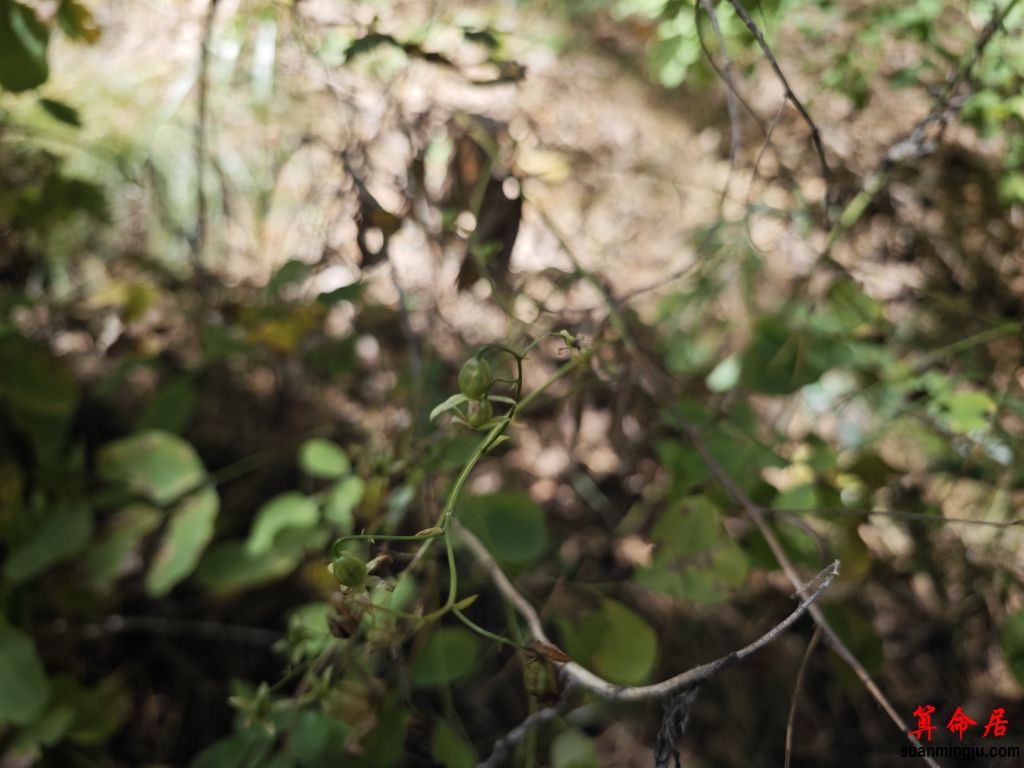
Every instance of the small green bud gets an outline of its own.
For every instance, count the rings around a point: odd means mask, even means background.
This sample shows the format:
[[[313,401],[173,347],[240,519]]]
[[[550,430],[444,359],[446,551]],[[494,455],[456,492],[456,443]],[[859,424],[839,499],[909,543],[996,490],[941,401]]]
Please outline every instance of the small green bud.
[[[366,564],[359,558],[350,552],[340,552],[333,560],[331,564],[331,572],[335,579],[342,585],[354,588],[362,587],[366,582],[368,571]]]
[[[474,428],[480,428],[490,421],[493,416],[493,408],[489,400],[483,399],[477,404],[475,409],[469,414],[468,421],[469,425]]]
[[[471,400],[480,400],[486,396],[493,381],[489,364],[482,357],[475,356],[466,361],[459,374],[458,381],[461,393]]]

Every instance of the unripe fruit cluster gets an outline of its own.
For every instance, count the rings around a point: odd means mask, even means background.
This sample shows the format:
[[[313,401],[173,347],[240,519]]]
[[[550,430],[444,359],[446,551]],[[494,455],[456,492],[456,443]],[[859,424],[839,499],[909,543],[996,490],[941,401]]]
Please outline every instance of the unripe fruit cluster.
[[[481,427],[491,420],[493,413],[493,408],[488,398],[488,394],[493,381],[492,373],[489,365],[485,359],[477,355],[467,360],[460,371],[458,379],[460,392],[473,403],[468,419],[469,426],[476,428]]]
[[[335,556],[331,564],[330,570],[335,579],[342,585],[352,588],[359,588],[365,585],[368,574],[367,566],[362,559],[351,553],[343,551]]]

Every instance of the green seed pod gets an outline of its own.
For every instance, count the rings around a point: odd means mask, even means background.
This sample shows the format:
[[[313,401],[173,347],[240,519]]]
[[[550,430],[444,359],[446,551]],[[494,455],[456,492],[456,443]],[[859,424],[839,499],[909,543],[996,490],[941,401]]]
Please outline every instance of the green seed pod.
[[[359,558],[350,552],[341,552],[332,560],[331,570],[334,577],[340,584],[354,588],[362,587],[366,582],[368,571],[366,564]]]
[[[459,386],[461,393],[471,400],[480,400],[486,396],[493,380],[489,364],[482,357],[475,356],[466,361],[461,370],[458,378]]]
[[[479,401],[475,409],[470,414],[468,418],[469,425],[474,428],[479,428],[485,425],[493,416],[493,408],[489,400],[484,399]]]

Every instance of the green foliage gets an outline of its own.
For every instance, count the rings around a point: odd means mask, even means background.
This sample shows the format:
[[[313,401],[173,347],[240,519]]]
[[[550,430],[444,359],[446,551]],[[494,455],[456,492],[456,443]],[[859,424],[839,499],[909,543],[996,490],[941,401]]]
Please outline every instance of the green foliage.
[[[149,430],[110,443],[103,447],[98,458],[98,470],[101,477],[108,482],[118,485],[159,505],[164,505],[174,502],[184,494],[197,488],[206,476],[202,462],[193,447],[187,442],[172,434],[158,430]]]
[[[711,615],[737,638],[751,635],[751,605],[774,586],[781,565],[735,499],[747,493],[800,571],[810,575],[834,555],[842,561],[842,587],[824,607],[840,636],[881,680],[900,640],[857,594],[862,584],[909,616],[916,607],[886,583],[927,575],[939,597],[986,589],[984,608],[1011,673],[1024,684],[1024,627],[1018,586],[989,564],[1015,555],[1014,525],[935,542],[928,527],[952,513],[1007,524],[1020,504],[1018,325],[1007,321],[1012,290],[985,308],[977,298],[1008,284],[1006,263],[975,268],[985,255],[916,231],[901,255],[906,220],[867,247],[851,240],[830,266],[786,275],[752,244],[758,216],[779,221],[817,250],[825,217],[803,200],[811,173],[789,164],[787,115],[775,127],[779,189],[739,211],[735,187],[694,241],[695,265],[652,302],[581,265],[522,276],[524,290],[494,284],[490,310],[509,314],[508,338],[449,359],[497,322],[462,328],[411,288],[390,304],[373,269],[388,268],[388,238],[413,231],[431,241],[422,258],[455,250],[433,236],[460,237],[462,209],[482,228],[487,216],[446,199],[471,165],[470,198],[505,172],[539,209],[530,162],[533,119],[489,135],[475,117],[453,116],[447,133],[430,117],[370,146],[346,127],[339,147],[318,136],[320,102],[299,93],[276,62],[330,75],[357,72],[366,88],[420,65],[506,83],[523,77],[507,53],[531,41],[485,26],[486,7],[410,30],[383,13],[354,27],[295,24],[300,8],[244,3],[214,26],[207,94],[206,243],[196,237],[193,104],[150,102],[149,84],[130,92],[156,118],[113,137],[102,123],[132,110],[105,102],[88,78],[48,81],[51,37],[92,43],[100,31],[85,2],[0,2],[0,272],[0,377],[0,484],[0,763],[114,762],[126,724],[169,701],[159,686],[201,658],[187,658],[200,643],[225,644],[224,667],[253,682],[233,684],[234,732],[197,751],[193,767],[385,768],[421,759],[456,767],[476,765],[507,714],[556,699],[561,650],[538,647],[459,536],[473,532],[575,661],[616,684],[633,685],[696,660],[673,658],[654,627]],[[988,17],[988,4],[873,2],[863,6],[783,0],[750,7],[771,43],[801,33],[810,44],[778,51],[782,65],[847,98],[820,100],[869,110],[880,89],[935,91],[976,42],[965,13]],[[695,95],[710,73],[701,45],[725,61],[705,9],[692,0],[593,0],[568,10],[611,22],[624,59],[640,48],[653,81]],[[1024,201],[1021,36],[999,33],[970,74],[972,92],[960,113],[999,154],[1000,172],[980,177],[1008,206]],[[600,765],[599,741],[582,733],[620,710],[588,698],[562,722],[537,730],[523,757],[562,768]],[[975,191],[923,164],[864,207],[864,226],[910,200],[930,210],[940,195]],[[750,32],[726,2],[716,12],[738,83],[765,62]],[[392,144],[411,152],[407,178],[395,178],[396,215],[370,203],[384,175],[369,172]],[[611,297],[570,331],[553,307],[563,302],[574,322],[578,287]],[[122,649],[144,646],[163,625],[152,646],[179,665],[157,676]],[[573,458],[566,472],[537,473],[537,443],[555,442]],[[897,296],[884,269],[911,249],[920,274]],[[328,181],[332,209],[319,209],[301,183],[312,167]],[[499,691],[509,702],[478,734],[474,707]],[[263,268],[236,285],[227,265],[241,253]],[[617,469],[610,469],[593,424],[606,417]],[[294,438],[331,423],[346,440]],[[329,229],[339,232],[310,248],[293,234]],[[837,171],[833,194],[847,194],[854,163]],[[222,102],[241,85],[251,115]],[[276,229],[271,213],[284,203],[296,220]],[[984,238],[1015,223],[970,222]],[[486,152],[478,158],[459,153],[466,135]],[[372,254],[362,241],[375,228],[385,244]],[[690,128],[727,131],[702,115]],[[250,642],[277,656],[234,652]],[[302,123],[301,135],[282,131],[283,118]],[[470,254],[494,249],[466,238]],[[875,260],[878,241],[895,250]]]
[[[425,647],[413,661],[410,670],[410,678],[413,684],[419,686],[433,686],[444,685],[463,678],[472,670],[479,654],[479,639],[467,630],[457,627],[444,627],[431,634]]]
[[[343,450],[333,442],[323,439],[312,439],[304,444],[300,449],[299,458],[300,465],[305,472],[314,477],[333,479],[349,474],[351,468],[348,458]]]
[[[578,730],[570,728],[561,732],[553,741],[551,745],[551,764],[553,768],[595,768],[600,765],[593,741]]]
[[[305,495],[295,492],[290,492],[276,497],[265,503],[257,512],[253,526],[246,543],[246,550],[253,555],[264,555],[272,549],[279,535],[290,530],[302,532],[312,529],[319,519],[319,511],[315,502]]]
[[[45,82],[49,75],[47,56],[49,32],[37,19],[32,9],[14,0],[0,0],[0,87],[16,93],[34,88]]]
[[[182,500],[171,513],[167,528],[146,575],[145,585],[147,592],[156,597],[164,595],[177,584],[192,573],[199,561],[201,555],[213,537],[215,523],[220,503],[216,490],[206,487]]]
[[[635,685],[647,682],[654,667],[658,650],[657,636],[648,623],[638,614],[616,600],[604,599],[598,609],[582,617],[560,622],[567,652],[576,660],[593,669],[607,680],[624,685]]]
[[[64,503],[54,509],[45,511],[37,527],[29,537],[13,546],[4,564],[3,575],[12,582],[22,582],[40,575],[56,564],[69,559],[80,553],[87,545],[91,537],[93,528],[93,515],[85,503]]]
[[[999,638],[1002,651],[1014,676],[1020,684],[1024,685],[1024,611],[1019,611],[1007,617],[1000,631]]]
[[[659,517],[651,531],[650,537],[657,547],[650,567],[641,567],[634,576],[635,582],[649,589],[699,603],[713,603],[728,599],[736,589],[745,583],[748,570],[747,559],[738,545],[727,536],[722,528],[718,510],[706,498],[690,497],[665,510]]]
[[[110,517],[103,532],[84,555],[82,564],[87,577],[93,585],[100,589],[108,587],[132,566],[133,560],[143,538],[158,528],[164,517],[158,509],[145,504],[137,503],[129,505]]]
[[[50,694],[50,685],[31,636],[0,618],[0,723],[26,724],[31,722],[42,713]]]
[[[435,723],[432,734],[431,745],[431,755],[437,763],[452,768],[474,768],[479,762],[479,758],[472,745],[465,741],[446,720],[438,718]]]
[[[458,513],[460,521],[481,539],[500,563],[512,566],[522,566],[534,562],[544,554],[548,546],[548,536],[544,511],[523,494],[508,492],[500,492],[492,494],[466,497],[460,506]]]

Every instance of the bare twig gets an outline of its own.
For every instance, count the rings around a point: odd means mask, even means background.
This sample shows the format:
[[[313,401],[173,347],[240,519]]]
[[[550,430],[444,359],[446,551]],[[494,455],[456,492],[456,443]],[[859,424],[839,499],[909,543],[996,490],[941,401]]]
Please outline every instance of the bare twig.
[[[797,676],[795,683],[787,725],[784,768],[790,768],[792,745],[795,717],[799,697],[808,663],[821,637],[821,629],[819,625],[815,631],[805,651]]]
[[[532,713],[500,739],[496,741],[489,757],[478,764],[476,768],[497,768],[510,759],[515,748],[523,741],[533,728],[550,722],[562,714],[568,705],[575,685],[571,678],[563,675],[563,684],[558,701],[552,705],[538,710]]]
[[[209,0],[201,34],[197,84],[198,90],[198,111],[194,131],[194,145],[196,181],[196,219],[192,245],[193,267],[200,279],[204,272],[204,254],[207,241],[207,203],[205,191],[205,174],[207,151],[207,127],[210,45],[212,32],[219,0]]]
[[[814,602],[831,584],[839,574],[839,561],[835,562],[809,583],[797,585],[797,594],[803,595],[814,584],[821,581],[811,594],[804,597],[793,612],[761,637],[744,647],[727,655],[680,673],[659,683],[642,686],[626,686],[610,683],[574,661],[566,662],[561,669],[581,687],[609,700],[622,701],[639,701],[665,697],[689,688],[708,679],[721,669],[748,657],[774,640],[784,632],[812,607]],[[502,594],[526,623],[530,634],[536,641],[548,645],[554,645],[546,634],[536,610],[511,583],[495,560],[476,536],[453,520],[456,532]]]
[[[742,138],[739,111],[739,94],[734,82],[732,64],[724,37],[718,19],[713,0],[701,0],[694,5],[695,21],[699,41],[708,61],[727,85],[727,108],[731,130],[728,174],[719,199],[719,212],[724,207]],[[719,69],[706,45],[700,27],[700,12],[703,7],[707,15],[718,44],[723,66]]]
[[[727,0],[743,21],[755,39],[771,66],[784,90],[786,99],[795,107],[810,130],[811,141],[818,158],[822,176],[825,182],[826,210],[830,197],[832,178],[818,127],[801,101],[796,95],[784,74],[779,63],[760,30],[740,0]]]
[[[690,441],[711,473],[734,501],[740,506],[756,525],[791,584],[799,589],[802,582],[796,569],[775,533],[767,522],[765,510],[748,496],[724,469],[707,447],[699,433],[676,408],[670,406],[670,413],[678,428]],[[860,662],[834,630],[819,607],[812,604],[807,608],[835,652],[850,667],[894,723],[915,747],[922,746],[917,738],[909,732],[906,723]],[[941,768],[931,757],[923,756],[924,761],[934,768]]]
[[[844,208],[830,231],[825,248],[825,255],[858,222],[876,196],[888,183],[893,169],[898,164],[919,159],[935,151],[939,145],[946,129],[966,99],[957,95],[957,91],[964,82],[969,80],[973,70],[996,33],[1019,0],[1010,0],[1001,9],[997,8],[979,35],[970,55],[949,78],[929,113],[919,121],[907,136],[892,144],[886,151],[878,165],[864,180],[858,193]],[[929,131],[933,126],[937,126],[934,137],[928,138]]]

